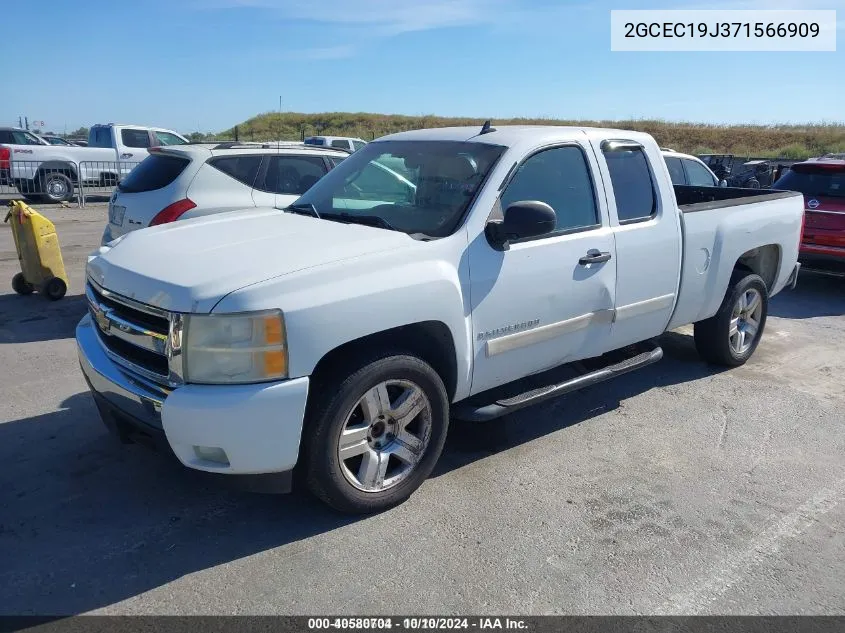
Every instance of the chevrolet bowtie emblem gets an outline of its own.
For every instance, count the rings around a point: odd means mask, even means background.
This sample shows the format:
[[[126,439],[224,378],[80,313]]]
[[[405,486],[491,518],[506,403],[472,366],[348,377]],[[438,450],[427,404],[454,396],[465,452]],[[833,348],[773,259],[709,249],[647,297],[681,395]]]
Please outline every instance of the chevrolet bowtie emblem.
[[[98,327],[103,333],[108,334],[111,326],[111,322],[106,311],[103,310],[98,307],[93,307],[94,318]]]

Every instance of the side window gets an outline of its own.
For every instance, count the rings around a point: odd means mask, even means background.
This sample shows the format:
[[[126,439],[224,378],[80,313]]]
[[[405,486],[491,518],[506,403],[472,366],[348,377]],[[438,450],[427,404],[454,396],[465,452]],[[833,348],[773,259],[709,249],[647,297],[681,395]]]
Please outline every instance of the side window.
[[[154,135],[158,143],[163,146],[168,145],[180,145],[186,142],[174,134],[167,132],[159,131],[155,131]]]
[[[574,146],[567,146],[544,150],[528,158],[519,168],[501,196],[501,205],[503,210],[515,202],[528,200],[545,202],[553,208],[557,217],[556,231],[568,231],[589,228],[600,224],[590,172],[582,148]]]
[[[128,128],[121,130],[121,138],[123,146],[134,148],[145,148],[150,147],[150,140],[148,130],[134,129]]]
[[[11,130],[0,130],[0,143],[10,144],[14,143],[14,138]]]
[[[604,143],[603,153],[608,165],[619,221],[623,223],[647,220],[656,213],[656,203],[655,190],[645,154],[642,148],[629,145],[617,147]]]
[[[291,195],[300,195],[304,193],[320,179],[327,172],[322,157],[316,156],[276,155],[268,157],[268,164],[263,183],[258,188],[266,192]]]
[[[361,141],[353,141],[355,140],[351,141],[353,147],[353,151],[356,151],[360,149],[366,145],[367,144]]]
[[[682,185],[686,184],[684,171],[681,159],[674,157],[664,157],[669,171],[672,183],[676,185]]]
[[[12,133],[13,141],[14,144],[27,145],[41,145],[42,143],[36,138],[31,134],[27,132],[14,130]]]
[[[345,140],[334,140],[330,143],[332,147],[337,147],[345,149],[351,149],[349,141]]]
[[[706,168],[697,162],[692,160],[685,160],[684,163],[686,170],[688,181],[690,185],[711,187],[714,186],[718,186],[718,182],[714,182],[714,178]]]
[[[328,157],[331,164],[333,168],[340,164],[344,159],[344,157],[331,156],[329,157]]]
[[[210,163],[212,166],[245,185],[253,187],[260,168],[262,157],[260,156],[240,155],[213,159]]]

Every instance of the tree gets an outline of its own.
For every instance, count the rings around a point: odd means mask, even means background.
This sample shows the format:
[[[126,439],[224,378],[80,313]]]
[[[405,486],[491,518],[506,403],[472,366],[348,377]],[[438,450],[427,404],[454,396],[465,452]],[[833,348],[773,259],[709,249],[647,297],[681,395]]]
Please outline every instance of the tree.
[[[89,134],[89,129],[86,127],[81,127],[76,130],[70,133],[69,136],[74,137],[82,137],[87,138]]]
[[[206,134],[199,132],[194,132],[188,135],[189,141],[194,142],[201,142],[206,140]]]

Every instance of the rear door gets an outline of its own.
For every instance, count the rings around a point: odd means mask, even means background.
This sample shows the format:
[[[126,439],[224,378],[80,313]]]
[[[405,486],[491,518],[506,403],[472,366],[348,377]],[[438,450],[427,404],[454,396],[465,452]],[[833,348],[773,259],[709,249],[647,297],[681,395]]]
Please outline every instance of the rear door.
[[[267,154],[254,188],[252,196],[256,206],[269,206],[279,208],[285,208],[297,199],[327,173],[328,166],[323,156],[291,154]]]
[[[657,147],[647,147],[636,141],[624,139],[594,140],[594,147],[600,158],[602,173],[608,193],[612,229],[615,237],[617,260],[616,301],[614,321],[611,329],[608,349],[616,349],[657,336],[665,330],[674,307],[681,269],[681,227],[672,184],[661,164],[664,160]]]

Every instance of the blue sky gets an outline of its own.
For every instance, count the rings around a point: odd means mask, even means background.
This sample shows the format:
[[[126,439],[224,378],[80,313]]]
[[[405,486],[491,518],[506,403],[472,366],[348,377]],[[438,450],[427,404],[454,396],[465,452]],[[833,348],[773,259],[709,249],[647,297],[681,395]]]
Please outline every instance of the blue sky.
[[[38,3],[8,2],[0,11],[3,22],[21,27],[3,29],[5,89],[0,106],[0,125],[16,124],[19,115],[46,122],[44,127],[57,132],[99,122],[120,121],[171,127],[183,132],[223,130],[256,114],[277,109],[281,94],[283,110],[307,112],[344,111],[496,117],[520,116],[583,119],[663,118],[668,120],[725,123],[759,123],[845,121],[845,43],[835,53],[623,53],[610,51],[610,8],[807,8],[838,9],[839,36],[842,40],[845,0],[788,2],[779,0],[655,0],[647,4],[633,1],[473,0],[116,0],[46,0]]]

